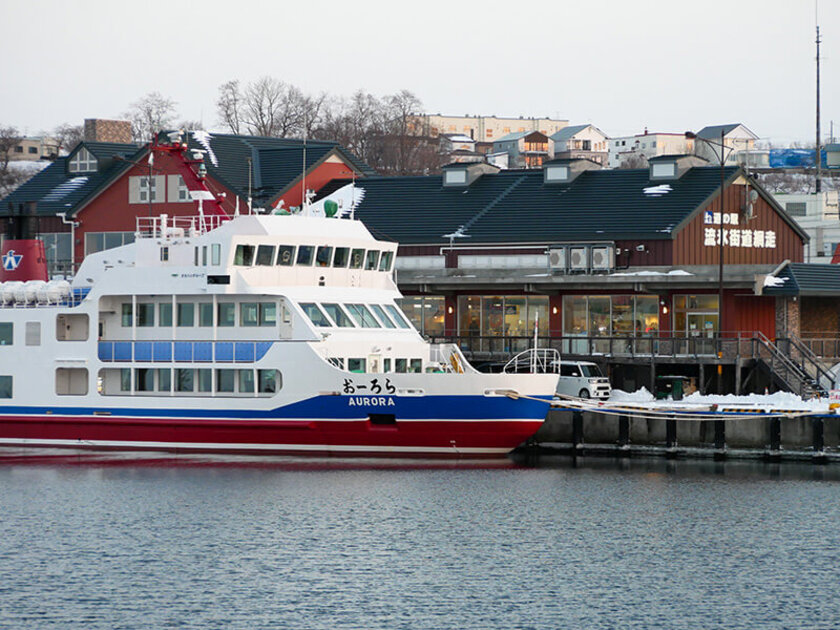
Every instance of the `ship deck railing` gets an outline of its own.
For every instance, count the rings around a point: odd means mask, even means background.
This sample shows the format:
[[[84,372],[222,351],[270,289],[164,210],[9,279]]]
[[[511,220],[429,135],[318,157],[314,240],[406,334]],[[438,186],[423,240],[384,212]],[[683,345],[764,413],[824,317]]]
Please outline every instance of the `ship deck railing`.
[[[228,215],[203,215],[175,216],[161,215],[150,217],[136,217],[136,225],[135,238],[139,239],[156,238],[154,239],[185,237],[195,237],[215,229],[232,219]]]

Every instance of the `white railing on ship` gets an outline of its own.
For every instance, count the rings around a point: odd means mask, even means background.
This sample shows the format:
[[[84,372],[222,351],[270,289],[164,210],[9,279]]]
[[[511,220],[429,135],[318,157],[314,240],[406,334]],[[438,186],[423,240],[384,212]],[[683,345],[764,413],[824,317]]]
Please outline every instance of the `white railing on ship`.
[[[156,217],[137,217],[135,238],[158,238],[195,237],[217,228],[232,218],[220,215],[188,216],[176,216],[170,217],[164,214]]]

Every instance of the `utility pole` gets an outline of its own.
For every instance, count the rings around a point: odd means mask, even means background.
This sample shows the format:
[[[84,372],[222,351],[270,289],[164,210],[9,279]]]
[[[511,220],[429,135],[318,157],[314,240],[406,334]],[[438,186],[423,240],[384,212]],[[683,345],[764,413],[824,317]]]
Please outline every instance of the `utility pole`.
[[[819,26],[817,23],[816,28],[816,124],[816,176],[815,189],[818,194],[821,192],[821,149],[820,126],[820,44],[821,42],[819,30]]]

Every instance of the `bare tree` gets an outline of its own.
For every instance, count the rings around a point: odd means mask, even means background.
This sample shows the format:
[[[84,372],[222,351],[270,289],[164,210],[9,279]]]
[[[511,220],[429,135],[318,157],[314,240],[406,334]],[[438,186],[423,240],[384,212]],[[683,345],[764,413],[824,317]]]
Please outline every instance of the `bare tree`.
[[[21,173],[9,168],[12,153],[17,145],[22,141],[22,137],[14,126],[0,126],[0,198],[7,196],[21,183]]]
[[[634,154],[623,159],[617,168],[622,169],[637,169],[648,168],[649,164],[647,158],[642,154]]]
[[[69,123],[65,123],[55,128],[53,135],[58,141],[58,147],[59,151],[70,152],[80,142],[84,139],[84,127],[81,125],[73,125]]]
[[[158,92],[151,92],[132,104],[125,116],[131,123],[133,140],[141,142],[147,142],[160,130],[174,126],[176,102],[163,96]]]
[[[242,121],[243,96],[240,89],[238,80],[232,80],[222,84],[219,88],[219,96],[216,104],[220,122],[224,124],[232,133],[237,135],[241,133]]]

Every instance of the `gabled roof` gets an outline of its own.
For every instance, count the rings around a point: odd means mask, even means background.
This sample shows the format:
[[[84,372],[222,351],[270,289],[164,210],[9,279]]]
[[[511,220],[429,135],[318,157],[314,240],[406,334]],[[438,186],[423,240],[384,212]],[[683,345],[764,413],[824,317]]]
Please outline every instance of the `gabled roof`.
[[[8,212],[9,206],[33,202],[37,203],[37,215],[54,215],[58,213],[72,213],[78,210],[86,201],[94,196],[107,184],[129,169],[138,155],[142,155],[146,150],[131,144],[82,142],[71,155],[59,158],[18,188],[8,196],[0,201],[0,215]],[[69,160],[83,146],[106,165],[100,164],[100,170],[92,173],[69,173],[67,167]]]
[[[756,139],[759,137],[757,135],[740,123],[730,123],[730,124],[706,126],[696,134],[699,138],[710,139],[720,138],[721,132],[725,136],[727,135],[739,127],[743,127],[746,131]]]
[[[513,132],[499,138],[493,141],[494,144],[500,142],[506,142],[511,141],[518,140],[533,132],[531,131],[520,131],[518,132]]]
[[[606,137],[606,135],[593,125],[589,124],[584,124],[582,125],[567,126],[550,136],[555,142],[558,141],[568,140],[578,133],[590,127],[592,127]]]
[[[794,296],[798,295],[815,296],[840,296],[840,265],[828,264],[788,263],[768,278],[762,292],[765,295]],[[776,278],[776,281],[769,278]]]
[[[466,188],[443,188],[441,176],[370,178],[357,182],[366,194],[355,214],[375,233],[404,244],[440,244],[449,241],[442,236],[460,229],[468,238],[460,240],[461,244],[518,243],[544,243],[564,240],[613,239],[671,239],[676,230],[718,192],[721,171],[715,167],[691,168],[679,179],[668,182],[671,190],[661,196],[645,194],[644,189],[662,183],[650,181],[650,169],[586,170],[569,183],[545,185],[543,170],[502,171],[497,174],[485,174]],[[726,181],[731,181],[742,171],[737,167],[725,167]]]
[[[257,205],[270,203],[291,187],[302,175],[304,167],[304,141],[299,139],[264,137],[214,133],[207,136],[207,141],[216,159],[215,164],[210,156],[204,156],[209,175],[240,196],[247,197],[250,189]],[[307,140],[305,144],[305,168],[309,171],[334,153],[360,174],[371,175],[376,173],[370,167],[334,142]],[[187,134],[189,147],[204,150],[206,145],[197,141],[192,134]]]

